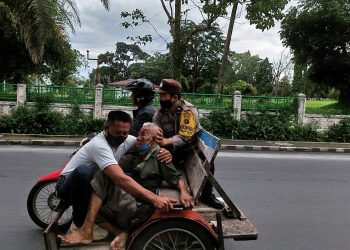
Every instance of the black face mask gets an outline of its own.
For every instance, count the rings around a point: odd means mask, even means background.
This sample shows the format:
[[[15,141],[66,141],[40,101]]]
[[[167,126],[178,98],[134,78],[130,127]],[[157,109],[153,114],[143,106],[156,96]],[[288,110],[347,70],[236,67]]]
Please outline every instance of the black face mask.
[[[113,147],[117,147],[123,143],[126,139],[128,137],[122,136],[113,136],[107,132],[106,139],[109,144]]]
[[[172,106],[172,104],[171,100],[168,100],[164,101],[160,100],[160,104],[161,108],[165,110],[169,110]]]

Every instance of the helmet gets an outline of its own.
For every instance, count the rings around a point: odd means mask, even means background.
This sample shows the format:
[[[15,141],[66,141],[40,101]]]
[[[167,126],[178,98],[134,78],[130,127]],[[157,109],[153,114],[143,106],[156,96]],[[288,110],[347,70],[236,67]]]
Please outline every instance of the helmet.
[[[131,91],[134,98],[136,98],[139,103],[142,102],[150,101],[154,99],[155,93],[153,83],[146,79],[137,79],[132,81],[122,88],[125,90]]]

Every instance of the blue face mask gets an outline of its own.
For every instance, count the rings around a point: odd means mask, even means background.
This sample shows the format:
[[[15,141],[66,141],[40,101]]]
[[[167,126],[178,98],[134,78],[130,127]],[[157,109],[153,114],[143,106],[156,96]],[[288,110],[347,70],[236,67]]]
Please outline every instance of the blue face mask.
[[[138,147],[138,153],[139,155],[143,155],[148,152],[151,146],[149,143],[151,140],[150,138],[150,140],[143,144]]]
[[[143,144],[138,148],[138,153],[139,155],[143,155],[149,151],[150,147],[151,146],[147,143]]]

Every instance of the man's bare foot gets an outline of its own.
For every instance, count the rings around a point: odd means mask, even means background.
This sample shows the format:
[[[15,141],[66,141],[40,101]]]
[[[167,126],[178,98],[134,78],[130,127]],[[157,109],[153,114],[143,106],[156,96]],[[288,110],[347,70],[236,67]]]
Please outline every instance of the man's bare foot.
[[[110,247],[113,250],[120,250],[124,248],[129,235],[125,232],[121,232],[121,233],[117,235],[113,241],[111,242]]]
[[[83,231],[80,229],[79,230],[68,233],[65,235],[58,235],[58,239],[59,238],[64,242],[70,244],[89,244],[92,242],[93,238],[93,237],[92,233],[88,233]]]

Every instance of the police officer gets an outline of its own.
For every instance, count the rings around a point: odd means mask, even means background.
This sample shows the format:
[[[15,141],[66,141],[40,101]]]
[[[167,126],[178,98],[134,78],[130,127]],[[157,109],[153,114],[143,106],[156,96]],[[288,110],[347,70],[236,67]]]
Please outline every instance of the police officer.
[[[176,166],[181,167],[184,163],[186,156],[191,148],[192,148],[196,145],[197,133],[202,127],[199,122],[199,115],[197,109],[190,103],[182,99],[181,98],[181,91],[182,87],[180,83],[173,79],[163,79],[159,87],[156,91],[160,93],[160,109],[157,110],[153,118],[153,122],[159,126],[163,131],[163,137],[159,143],[162,147],[166,148],[173,154],[173,161]],[[220,209],[224,208],[224,204],[215,197],[212,184],[208,181],[205,185],[200,198],[201,202],[205,203],[214,208]],[[210,170],[214,175],[214,164]]]
[[[131,98],[132,97],[133,104],[137,106],[137,109],[133,111],[133,122],[129,134],[137,137],[139,131],[143,124],[147,122],[151,122],[155,112],[155,108],[153,106],[153,100],[155,96],[154,85],[149,80],[145,79],[136,79],[127,84],[123,89],[127,90],[132,92]]]

